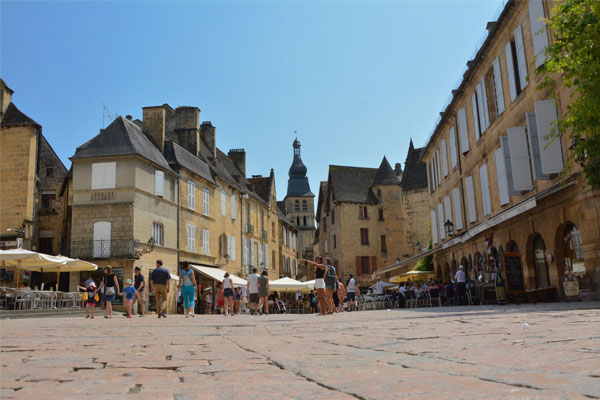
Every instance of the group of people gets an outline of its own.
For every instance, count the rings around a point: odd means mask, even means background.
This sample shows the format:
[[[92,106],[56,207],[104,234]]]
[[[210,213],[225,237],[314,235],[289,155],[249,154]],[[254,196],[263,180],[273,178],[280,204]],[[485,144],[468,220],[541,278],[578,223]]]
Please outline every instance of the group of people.
[[[432,278],[421,283],[409,280],[400,284],[398,298],[399,307],[404,307],[408,298],[421,299],[426,297],[428,293],[434,293],[442,298],[447,300],[451,298],[455,299],[457,305],[468,305],[467,284],[466,274],[464,270],[464,266],[460,265],[452,281],[444,283],[442,280],[435,280]]]

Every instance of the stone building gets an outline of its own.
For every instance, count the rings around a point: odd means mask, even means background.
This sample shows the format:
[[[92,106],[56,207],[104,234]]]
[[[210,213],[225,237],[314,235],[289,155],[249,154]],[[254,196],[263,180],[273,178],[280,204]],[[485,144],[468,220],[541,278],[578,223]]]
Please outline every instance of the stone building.
[[[0,79],[1,122],[0,133],[0,248],[17,248],[17,238],[23,239],[23,247],[48,254],[57,255],[63,246],[64,235],[63,231],[64,221],[63,205],[58,193],[67,174],[67,170],[42,133],[42,126],[19,110],[12,101],[13,91]],[[33,274],[32,284],[39,285],[42,281],[41,274]]]
[[[285,207],[285,213],[291,217],[298,231],[298,251],[301,258],[313,259],[313,246],[315,239],[315,232],[314,195],[311,191],[307,175],[307,168],[304,164],[301,158],[301,145],[297,138],[293,141],[293,161],[288,174],[289,175],[287,193],[284,199]]]
[[[581,278],[581,288],[598,291],[600,250],[599,221],[600,198],[598,190],[585,185],[578,165],[567,172],[563,171],[571,143],[568,135],[561,131],[554,141],[547,136],[555,129],[553,124],[557,117],[564,114],[571,101],[571,94],[565,87],[558,87],[559,100],[556,105],[547,92],[537,89],[544,76],[538,69],[546,60],[542,50],[555,39],[539,18],[547,17],[555,2],[532,0],[527,1],[508,1],[497,21],[488,23],[488,36],[473,60],[467,63],[468,68],[428,142],[422,158],[427,165],[430,197],[429,210],[434,248],[434,264],[439,277],[447,280],[451,278],[460,264],[465,265],[471,279],[480,280],[482,285],[493,285],[494,274],[504,266],[503,253],[513,253],[520,257],[526,290],[553,288],[555,295],[564,296],[563,283],[566,271],[572,271]]]
[[[426,211],[421,205],[427,197],[427,185],[425,165],[418,160],[422,149],[414,149],[411,141],[404,173],[398,165],[395,172],[384,156],[379,168],[366,168],[330,165],[328,182],[322,182],[320,186],[316,218],[318,223],[318,253],[330,257],[340,276],[345,277],[351,272],[357,277],[362,287],[372,281],[372,274],[379,269],[393,264],[396,260],[412,256],[419,251],[417,241],[421,245],[427,241]]]

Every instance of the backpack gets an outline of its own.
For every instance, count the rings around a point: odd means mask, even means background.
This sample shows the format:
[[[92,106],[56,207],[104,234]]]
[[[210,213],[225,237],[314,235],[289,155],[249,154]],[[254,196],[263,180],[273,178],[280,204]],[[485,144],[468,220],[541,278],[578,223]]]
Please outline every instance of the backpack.
[[[331,266],[332,265],[327,265],[327,270],[325,278],[325,282],[329,284],[334,284],[336,281],[337,283],[337,277],[335,267]]]

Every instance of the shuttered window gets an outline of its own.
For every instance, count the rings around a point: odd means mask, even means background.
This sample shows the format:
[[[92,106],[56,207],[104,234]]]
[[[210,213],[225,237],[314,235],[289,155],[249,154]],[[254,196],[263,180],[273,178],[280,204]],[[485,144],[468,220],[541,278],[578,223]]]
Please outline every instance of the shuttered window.
[[[548,175],[547,175],[542,172],[541,157],[540,145],[539,144],[537,126],[535,113],[531,112],[526,112],[526,117],[528,138],[531,160],[532,171],[534,180],[547,180],[549,179]]]
[[[188,250],[193,251],[195,251],[195,226],[188,223],[187,228],[187,246]]]
[[[530,160],[528,148],[526,131],[524,127],[512,127],[507,130],[508,148],[510,156],[510,163],[512,171],[518,172],[513,175],[513,183],[515,190],[529,190],[533,189],[533,183],[530,164]]]
[[[159,223],[153,222],[152,231],[152,237],[154,238],[155,242],[156,245],[163,246],[164,244],[164,232],[163,225]]]
[[[520,24],[514,32],[515,45],[515,49],[517,61],[519,81],[520,85],[520,90],[523,91],[528,84],[527,77],[528,74],[527,69],[527,63],[525,55],[523,39],[521,26]]]
[[[243,263],[246,268],[245,269],[246,273],[249,273],[249,252],[248,239],[245,237],[243,237]]]
[[[496,57],[493,63],[493,75],[494,91],[496,110],[497,116],[500,116],[504,112],[505,108],[503,91],[501,74],[499,57]]]
[[[452,213],[451,200],[449,196],[445,196],[447,197],[444,197],[444,205],[445,221],[449,221],[453,223]]]
[[[455,168],[457,165],[457,154],[456,139],[454,127],[451,127],[449,131],[450,156],[451,164],[451,168]]]
[[[517,76],[515,73],[516,69],[515,68],[515,61],[513,58],[513,48],[512,50],[513,45],[510,40],[505,46],[505,52],[507,68],[508,75],[509,81],[509,90],[511,102],[513,102],[518,95],[517,86]]]
[[[554,137],[557,133],[555,123],[557,119],[557,113],[553,100],[546,100],[544,101],[538,101],[534,103],[536,125],[537,127],[537,133],[540,151],[541,165],[542,172],[545,174],[560,173],[564,166],[562,146],[562,141],[560,136]]]
[[[158,196],[162,197],[164,194],[164,172],[159,170],[155,170],[155,195]]]
[[[207,188],[203,188],[203,213],[206,217],[210,215],[210,192]]]
[[[437,244],[438,242],[437,222],[436,212],[435,210],[431,210],[431,227],[433,244]]]
[[[195,184],[192,180],[188,180],[188,208],[193,209],[195,209]]]
[[[440,237],[440,241],[445,239],[444,216],[443,207],[442,203],[438,203],[437,207],[438,227],[438,232]]]
[[[467,205],[468,213],[468,219],[469,223],[477,222],[477,217],[475,201],[475,196],[474,185],[472,176],[467,176],[465,180],[466,186]]]
[[[206,255],[210,255],[210,231],[206,229],[203,229],[203,254]]]
[[[529,0],[529,15],[533,46],[535,58],[535,66],[537,68],[544,64],[546,57],[544,53],[545,48],[548,46],[548,37],[546,25],[543,19],[545,18],[544,9],[542,0]]]
[[[260,242],[258,242],[258,264],[261,269],[265,268],[264,267],[263,250],[262,243]]]
[[[469,151],[468,134],[468,129],[466,113],[466,108],[462,108],[458,110],[458,127],[460,143],[460,150],[463,154]]]
[[[237,251],[236,244],[236,240],[235,236],[231,235],[230,238],[230,245],[231,247],[230,256],[233,261],[236,261],[237,256],[236,255]]]
[[[439,150],[436,150],[435,155],[435,162],[436,168],[437,180],[438,186],[441,185],[442,181],[442,179],[440,167],[440,163]]]
[[[441,148],[442,160],[442,167],[444,175],[444,177],[448,176],[448,172],[447,153],[446,140],[442,139],[440,144]]]
[[[103,163],[92,163],[92,176],[91,189],[95,190],[98,189],[111,189],[116,187],[116,162],[107,162]]]
[[[478,94],[478,101],[481,114],[481,131],[482,135],[486,131],[490,124],[489,112],[489,108],[486,84],[484,76],[479,83],[477,92]]]
[[[231,218],[234,219],[236,218],[236,199],[235,194],[232,194],[230,197],[230,206]]]
[[[222,189],[221,192],[221,214],[225,216],[227,215],[227,195],[224,189]]]
[[[250,264],[253,266],[255,266],[256,258],[255,241],[252,239],[251,238],[250,245]]]
[[[433,191],[432,186],[432,179],[430,171],[429,163],[427,163],[426,166],[427,177],[428,185],[428,191],[430,195]]]
[[[502,148],[499,148],[494,151],[494,156],[496,169],[497,181],[499,197],[500,205],[505,205],[509,203],[510,199],[509,197],[508,186],[504,156]]]
[[[503,152],[504,159],[504,163],[506,172],[508,191],[509,196],[516,196],[520,195],[520,191],[514,188],[514,176],[512,167],[510,159],[510,154],[508,138],[504,136],[500,137],[501,148]],[[525,175],[528,171],[524,171]]]
[[[269,267],[269,249],[268,244],[265,244],[264,256],[265,264],[265,268],[268,269]]]
[[[475,129],[475,138],[477,142],[481,137],[480,122],[479,114],[477,96],[475,91],[472,95],[473,120],[473,124]]]
[[[461,205],[460,192],[458,186],[452,190],[452,199],[454,214],[454,226],[457,231],[463,229],[463,223]]]
[[[484,216],[490,215],[492,211],[491,210],[491,204],[489,186],[488,180],[487,167],[485,163],[479,167],[480,180],[482,195],[483,212]]]

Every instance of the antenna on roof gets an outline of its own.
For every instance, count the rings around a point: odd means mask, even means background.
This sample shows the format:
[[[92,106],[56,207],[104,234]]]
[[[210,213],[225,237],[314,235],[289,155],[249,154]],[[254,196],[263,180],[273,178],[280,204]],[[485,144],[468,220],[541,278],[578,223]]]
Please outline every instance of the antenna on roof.
[[[112,115],[109,111],[109,108],[101,101],[100,101],[103,107],[102,124],[102,129],[106,128],[105,127],[105,121],[107,117],[109,120],[110,121],[116,119],[118,115],[117,113],[113,114]]]

